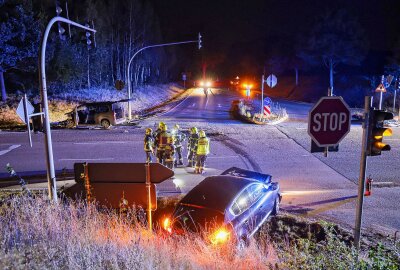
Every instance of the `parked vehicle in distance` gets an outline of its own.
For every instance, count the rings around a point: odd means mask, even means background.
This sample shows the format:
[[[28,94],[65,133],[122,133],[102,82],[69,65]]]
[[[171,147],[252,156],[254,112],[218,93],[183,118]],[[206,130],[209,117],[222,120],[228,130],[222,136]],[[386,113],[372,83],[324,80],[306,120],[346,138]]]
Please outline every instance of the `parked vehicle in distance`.
[[[126,121],[124,109],[122,101],[117,101],[113,102],[101,102],[87,103],[77,106],[74,111],[67,113],[68,117],[66,126],[70,128],[78,126],[97,125],[101,126],[106,129],[110,128],[111,125],[115,125],[120,124]]]
[[[223,243],[232,237],[240,243],[246,243],[269,217],[278,213],[281,199],[279,184],[271,181],[272,176],[255,172],[232,167],[220,175],[208,177],[190,191],[177,205],[171,218],[166,218],[163,222],[162,227],[170,233],[174,233],[181,234],[187,231],[194,232],[206,232],[208,237],[213,244]]]

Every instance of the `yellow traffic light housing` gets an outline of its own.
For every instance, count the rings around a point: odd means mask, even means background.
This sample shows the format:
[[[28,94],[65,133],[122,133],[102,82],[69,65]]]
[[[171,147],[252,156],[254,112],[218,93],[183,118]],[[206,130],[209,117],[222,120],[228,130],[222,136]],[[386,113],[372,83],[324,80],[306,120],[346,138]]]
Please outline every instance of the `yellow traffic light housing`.
[[[384,127],[384,121],[393,119],[393,114],[382,110],[372,110],[370,117],[369,128],[368,143],[367,156],[376,156],[381,155],[381,151],[390,151],[391,149],[390,145],[383,143],[383,137],[392,136],[392,129]]]

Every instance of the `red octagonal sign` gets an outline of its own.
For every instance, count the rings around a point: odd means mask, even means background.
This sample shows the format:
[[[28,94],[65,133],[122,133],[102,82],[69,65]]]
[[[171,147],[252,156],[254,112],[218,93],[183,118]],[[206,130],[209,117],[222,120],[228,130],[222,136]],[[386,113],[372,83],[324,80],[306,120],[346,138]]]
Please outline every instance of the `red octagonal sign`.
[[[351,124],[351,117],[350,110],[348,106],[341,97],[322,97],[309,112],[308,133],[319,147],[335,146],[349,133]]]

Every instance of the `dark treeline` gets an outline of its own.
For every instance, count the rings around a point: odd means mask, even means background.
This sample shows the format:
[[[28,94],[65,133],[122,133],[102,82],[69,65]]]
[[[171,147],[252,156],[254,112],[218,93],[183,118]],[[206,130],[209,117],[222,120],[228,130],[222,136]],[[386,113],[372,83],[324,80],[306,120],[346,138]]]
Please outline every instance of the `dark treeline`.
[[[56,6],[62,9],[60,16],[66,17],[81,24],[88,24],[97,30],[96,34],[89,37],[93,43],[88,47],[85,30],[63,23],[54,25],[48,40],[46,54],[46,68],[49,90],[68,91],[68,89],[76,89],[96,87],[112,87],[117,79],[127,82],[127,64],[132,55],[139,49],[144,46],[162,41],[159,24],[151,4],[144,0],[82,0],[78,1],[54,0],[0,0],[0,85],[2,92],[2,100],[6,98],[7,93],[13,93],[17,90],[38,93],[38,53],[42,34],[49,20],[57,15]],[[175,60],[174,54],[169,53],[167,58],[166,51],[162,48],[141,53],[131,64],[131,81],[135,85],[164,82],[168,80]]]

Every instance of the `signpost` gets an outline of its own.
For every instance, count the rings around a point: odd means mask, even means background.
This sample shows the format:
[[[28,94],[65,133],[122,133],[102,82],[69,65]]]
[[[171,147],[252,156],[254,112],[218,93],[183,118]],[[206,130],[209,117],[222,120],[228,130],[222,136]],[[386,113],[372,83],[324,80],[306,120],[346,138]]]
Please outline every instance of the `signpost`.
[[[34,112],[34,108],[32,104],[28,101],[26,94],[24,94],[24,96],[19,103],[19,104],[16,111],[17,114],[25,124],[27,124],[28,135],[29,139],[30,146],[32,147],[32,142],[30,124],[30,117],[39,115],[43,115],[43,113],[32,113]]]
[[[185,87],[186,89],[185,84],[187,78],[186,73],[182,73],[182,77],[184,89]]]
[[[264,103],[266,103],[266,101],[270,101],[271,103],[271,99],[267,97],[264,101],[264,83],[268,83],[266,84],[271,88],[275,87],[277,83],[277,78],[274,74],[270,74],[265,81],[265,77],[263,74],[262,76],[261,89],[262,87],[261,106],[261,116],[264,112]],[[269,104],[266,105],[270,105],[270,102]]]
[[[351,125],[351,117],[350,110],[348,106],[341,97],[322,97],[312,109],[310,110],[308,124],[308,133],[316,144],[321,147],[337,146],[343,138],[349,133]]]
[[[141,205],[146,206],[147,212],[148,224],[150,231],[152,228],[152,211],[156,210],[157,206],[156,201],[156,184],[160,183],[174,176],[174,172],[161,164],[157,163],[74,163],[75,181],[79,183],[85,183],[87,194],[92,194],[100,204],[104,204],[118,209],[120,200],[123,194],[125,199],[131,204]]]

